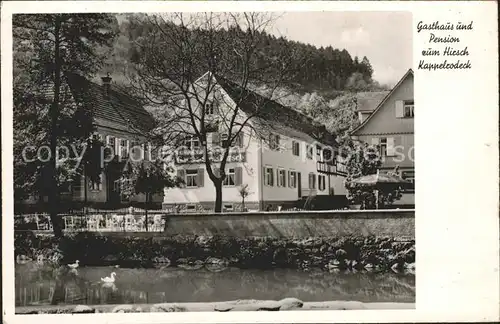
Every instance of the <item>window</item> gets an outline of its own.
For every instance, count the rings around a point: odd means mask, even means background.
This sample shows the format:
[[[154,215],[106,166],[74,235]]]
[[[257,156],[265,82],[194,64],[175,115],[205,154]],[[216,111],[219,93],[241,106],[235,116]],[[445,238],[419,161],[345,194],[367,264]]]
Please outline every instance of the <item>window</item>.
[[[292,188],[296,188],[297,186],[297,172],[295,171],[289,171],[289,186]]]
[[[407,100],[405,101],[404,102],[403,108],[404,110],[404,117],[407,118],[413,118],[414,116],[414,100]]]
[[[312,160],[313,158],[313,146],[309,145],[307,145],[306,148],[306,152],[307,158]]]
[[[116,146],[115,148],[116,142],[116,138],[112,136],[108,136],[107,138],[106,147],[106,158],[108,158],[110,156],[115,154]]]
[[[300,156],[300,143],[296,141],[292,141],[292,154],[296,156]]]
[[[309,176],[309,189],[316,189],[316,175],[314,173],[310,173]]]
[[[318,188],[320,191],[324,191],[326,188],[326,177],[323,175],[319,175],[318,178]]]
[[[280,146],[280,136],[275,134],[271,134],[270,136],[270,140],[269,145],[271,150],[279,150]]]
[[[323,161],[324,161],[330,165],[334,165],[335,163],[334,156],[333,152],[331,148],[325,148],[327,149],[323,149],[322,154]]]
[[[127,157],[129,152],[129,150],[128,141],[125,139],[120,139],[119,142],[119,156],[122,157]]]
[[[380,156],[387,156],[387,138],[380,138],[379,149]]]
[[[200,142],[197,136],[193,136],[189,135],[191,136],[187,136],[184,141],[184,145],[189,149],[198,149],[200,146]]]
[[[403,179],[411,181],[413,183],[415,180],[415,171],[403,171],[402,173],[402,177]]]
[[[198,176],[198,171],[196,170],[186,170],[186,187],[192,187],[190,188],[197,187],[198,185],[198,180],[197,182]]]
[[[205,115],[214,115],[215,111],[214,107],[214,103],[212,102],[207,102],[205,105]]]
[[[224,180],[223,183],[224,186],[234,186],[235,184],[235,170],[234,168],[230,168],[228,171]]]
[[[395,154],[395,138],[393,137],[384,137],[382,138],[372,138],[372,144],[376,146],[378,146],[380,157],[390,156],[394,156]]]
[[[322,151],[322,149],[320,145],[317,145],[316,148],[316,155],[317,161],[321,161]]]
[[[402,171],[401,175],[403,179],[410,181],[413,183],[415,182],[415,171],[413,170],[411,171]],[[414,188],[406,188],[404,191],[409,193],[414,192]]]
[[[93,142],[100,141],[98,142],[103,142],[103,135],[102,135],[98,133],[93,133],[92,136],[92,140]]]
[[[271,167],[265,167],[265,185],[269,186],[273,186],[274,184],[274,175],[273,168]]]
[[[94,181],[90,180],[89,183],[89,189],[93,191],[98,191],[102,190],[102,174],[100,174],[99,177],[99,181]]]
[[[225,148],[229,147],[229,138],[228,134],[221,134],[221,144],[223,148]]]
[[[278,172],[278,186],[281,187],[286,187],[286,173],[284,169],[279,169]]]

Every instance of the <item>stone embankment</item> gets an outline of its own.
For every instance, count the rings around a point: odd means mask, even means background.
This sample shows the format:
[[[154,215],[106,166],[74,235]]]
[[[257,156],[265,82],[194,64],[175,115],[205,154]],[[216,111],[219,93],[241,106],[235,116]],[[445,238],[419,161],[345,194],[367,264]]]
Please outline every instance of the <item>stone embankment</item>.
[[[150,237],[112,236],[89,232],[67,235],[59,241],[49,234],[37,234],[30,232],[15,232],[15,254],[18,259],[33,260],[51,260],[57,263],[67,263],[79,260],[81,266],[106,266],[115,265],[123,267],[143,267],[176,266],[191,269],[204,266],[222,267],[227,266],[242,268],[290,268],[306,270],[312,268],[320,268],[325,270],[342,269],[377,271],[401,271],[405,269],[414,270],[415,264],[415,239],[384,236],[363,236],[353,235],[337,237],[313,237],[297,239],[290,238],[207,236],[183,235]]]

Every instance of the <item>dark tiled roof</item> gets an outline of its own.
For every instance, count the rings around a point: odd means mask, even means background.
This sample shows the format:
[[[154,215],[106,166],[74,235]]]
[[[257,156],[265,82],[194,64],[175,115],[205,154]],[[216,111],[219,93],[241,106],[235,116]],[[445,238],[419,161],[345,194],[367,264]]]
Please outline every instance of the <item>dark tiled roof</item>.
[[[140,102],[131,96],[127,94],[121,89],[111,84],[108,98],[105,96],[102,85],[97,84],[88,80],[84,77],[77,74],[67,74],[68,81],[76,101],[83,104],[88,109],[92,109],[94,119],[97,125],[101,126],[118,128],[124,131],[135,133],[141,133],[149,131],[155,126],[155,122],[152,116],[145,110]]]
[[[376,108],[380,103],[386,97],[389,92],[390,91],[381,91],[379,92],[363,92],[357,93],[355,97],[357,101],[357,110],[359,111],[373,112]]]
[[[237,103],[241,98],[240,108],[247,114],[257,117],[261,123],[270,124],[273,129],[280,130],[287,132],[292,136],[305,139],[304,134],[315,140],[327,145],[336,145],[335,136],[326,130],[325,125],[316,122],[311,118],[289,107],[284,106],[274,101],[264,97],[252,91],[245,89],[236,83],[220,76],[216,76],[217,82],[232,99]]]

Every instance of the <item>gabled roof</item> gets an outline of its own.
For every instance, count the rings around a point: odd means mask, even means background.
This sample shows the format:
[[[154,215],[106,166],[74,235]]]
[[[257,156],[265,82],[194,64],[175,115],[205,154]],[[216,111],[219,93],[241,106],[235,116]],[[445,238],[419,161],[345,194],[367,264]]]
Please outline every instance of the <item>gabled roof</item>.
[[[353,135],[359,130],[367,124],[371,119],[381,108],[390,97],[409,75],[413,75],[413,70],[409,69],[393,88],[377,106],[364,122],[362,123],[356,128],[352,131],[351,130],[351,135]]]
[[[298,138],[303,138],[304,133],[313,140],[326,144],[336,146],[337,144],[334,135],[327,131],[325,125],[318,123],[311,118],[289,107],[284,106],[253,91],[244,88],[236,83],[221,76],[216,76],[216,81],[231,98],[235,103],[242,99],[239,107],[248,115],[257,117],[259,120],[276,127],[275,129],[281,129],[291,135]]]
[[[387,95],[390,91],[379,91],[375,92],[360,92],[355,95],[356,100],[357,104],[356,110],[362,112],[373,112],[377,108],[380,103]]]
[[[88,80],[83,76],[76,74],[68,74],[67,78],[74,97],[76,101],[83,104],[85,108],[92,110],[94,120],[97,125],[117,128],[121,130],[134,133],[151,131],[155,124],[155,120],[143,107],[141,103],[133,97],[125,93],[125,91],[114,85],[110,85],[109,96],[105,97],[102,85],[97,84]]]

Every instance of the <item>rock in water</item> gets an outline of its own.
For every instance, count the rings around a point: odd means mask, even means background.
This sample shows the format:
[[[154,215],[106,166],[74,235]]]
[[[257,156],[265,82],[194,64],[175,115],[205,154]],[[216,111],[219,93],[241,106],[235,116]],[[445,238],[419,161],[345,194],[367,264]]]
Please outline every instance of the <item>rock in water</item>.
[[[152,305],[150,309],[150,312],[185,312],[186,310],[186,308],[175,304],[154,304],[156,305]]]
[[[287,310],[291,309],[302,308],[303,306],[303,302],[300,300],[296,298],[285,298],[279,301],[280,306],[281,304],[280,310]]]
[[[111,312],[114,313],[126,313],[141,312],[141,308],[139,307],[136,308],[132,305],[119,305],[115,307],[114,307]]]
[[[94,309],[86,305],[76,305],[72,311],[72,313],[94,313],[95,311]]]

